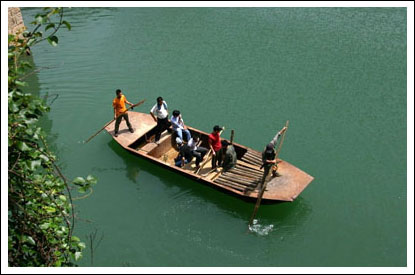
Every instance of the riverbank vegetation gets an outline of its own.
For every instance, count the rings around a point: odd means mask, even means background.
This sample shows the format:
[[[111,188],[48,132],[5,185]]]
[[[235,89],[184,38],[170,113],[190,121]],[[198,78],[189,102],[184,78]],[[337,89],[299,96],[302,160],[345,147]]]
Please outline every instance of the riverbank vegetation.
[[[80,177],[70,180],[65,177],[57,163],[57,157],[49,148],[46,134],[38,123],[39,119],[51,109],[45,101],[30,92],[30,88],[25,81],[29,75],[36,73],[27,57],[31,54],[30,49],[42,42],[47,42],[53,46],[57,46],[59,41],[56,35],[59,30],[65,28],[71,31],[71,25],[63,19],[64,8],[44,8],[35,17],[33,30],[29,32],[24,30],[20,32],[9,36],[8,41],[8,260],[9,266],[73,266],[76,261],[81,258],[85,244],[77,237],[73,235],[75,223],[71,192],[76,188],[79,193],[90,192],[92,186],[97,182],[93,176]]]

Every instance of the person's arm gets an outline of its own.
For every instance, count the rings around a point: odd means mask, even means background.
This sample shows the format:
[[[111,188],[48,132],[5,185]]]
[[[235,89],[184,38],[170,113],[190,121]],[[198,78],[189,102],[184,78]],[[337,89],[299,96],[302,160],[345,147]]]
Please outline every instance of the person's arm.
[[[212,152],[213,156],[217,155],[216,154],[213,148],[211,139],[209,137],[208,142],[209,146]]]
[[[114,119],[118,118],[117,117],[116,114],[116,110],[114,106],[113,111],[114,109]]]
[[[181,128],[179,122],[178,124],[178,119],[176,119],[173,117],[172,116],[171,120],[170,120],[174,127],[172,128]]]
[[[157,122],[157,120],[153,113],[151,111],[150,113],[155,122]]]
[[[181,115],[180,116],[180,123],[182,128],[186,130],[187,130],[187,126],[185,126],[184,122]]]
[[[131,106],[134,104],[130,102],[129,102],[125,97],[125,102]]]
[[[272,143],[274,146],[275,147],[280,136],[286,131],[287,127],[283,127],[276,135],[272,140],[270,143]]]

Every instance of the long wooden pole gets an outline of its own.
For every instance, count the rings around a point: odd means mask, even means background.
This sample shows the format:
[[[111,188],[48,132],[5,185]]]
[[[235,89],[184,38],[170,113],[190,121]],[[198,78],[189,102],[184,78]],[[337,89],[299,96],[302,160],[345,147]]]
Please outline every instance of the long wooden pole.
[[[129,110],[134,107],[136,107],[142,104],[143,102],[144,104],[145,99],[136,104],[132,105],[124,112],[112,120],[110,121],[97,132],[87,139],[84,143],[86,143],[90,141],[90,140],[96,136],[110,124],[119,117]]]
[[[266,188],[267,182],[265,182],[265,180],[268,174],[271,169],[264,169],[264,174],[261,183],[261,190],[259,194],[258,193],[258,198],[253,212],[251,218],[249,222],[249,227],[251,226],[258,210],[264,193]],[[277,160],[278,155],[281,149],[283,141],[284,141],[285,134],[287,129],[286,129],[283,134],[282,138],[276,153],[275,160]],[[288,125],[289,121],[287,121],[285,127],[288,128]]]
[[[249,222],[249,226],[251,226],[258,210],[267,184],[265,181],[266,178],[269,172],[270,171],[265,169],[261,182],[261,189],[258,195],[258,197],[254,210],[252,214]],[[265,172],[268,171],[268,173]]]

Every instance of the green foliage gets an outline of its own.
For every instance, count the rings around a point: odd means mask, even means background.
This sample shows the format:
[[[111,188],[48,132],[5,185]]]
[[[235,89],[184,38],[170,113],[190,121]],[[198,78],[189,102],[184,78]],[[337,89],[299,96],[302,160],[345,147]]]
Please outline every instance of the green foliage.
[[[58,39],[55,35],[62,25],[71,30],[70,24],[63,20],[63,8],[45,8],[35,18],[33,22],[36,26],[32,32],[26,32],[14,35],[9,35],[8,52],[8,186],[8,254],[9,266],[71,266],[82,257],[82,251],[86,246],[80,239],[72,235],[74,227],[74,215],[69,183],[56,164],[56,157],[48,148],[42,128],[38,126],[38,121],[44,113],[50,110],[44,101],[33,95],[22,91],[20,87],[27,87],[27,83],[23,81],[28,74],[33,73],[29,71],[32,67],[29,62],[22,59],[24,55],[28,53],[29,48],[44,40],[54,46],[58,45]],[[86,192],[96,183],[96,178],[89,176],[85,178],[77,177],[73,182],[74,186],[78,187],[81,193]],[[59,23],[52,22],[57,15]],[[44,26],[44,32],[38,31]]]

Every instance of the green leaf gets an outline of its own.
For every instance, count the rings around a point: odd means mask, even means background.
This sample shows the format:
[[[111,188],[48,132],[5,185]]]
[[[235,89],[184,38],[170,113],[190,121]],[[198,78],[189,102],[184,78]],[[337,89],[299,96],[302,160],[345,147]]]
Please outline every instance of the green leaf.
[[[42,154],[38,157],[45,162],[48,162],[49,160],[50,159],[46,156]]]
[[[11,112],[15,113],[19,111],[19,107],[18,106],[15,102],[11,102],[10,104],[9,102],[9,108],[10,112]]]
[[[56,208],[48,206],[46,206],[45,209],[47,212],[48,213],[55,213],[56,212]]]
[[[71,238],[72,242],[80,242],[80,239],[76,236],[72,236]]]
[[[37,24],[42,24],[43,20],[43,16],[39,15],[36,15],[35,19]]]
[[[50,225],[50,223],[44,223],[39,226],[39,227],[44,230],[48,229]]]
[[[85,182],[85,179],[81,177],[78,177],[74,179],[72,183],[79,186],[84,186]]]
[[[41,161],[39,160],[33,160],[35,161],[30,161],[29,160],[28,165],[30,169],[30,170],[34,171],[35,170],[39,167],[41,166]]]
[[[24,86],[28,86],[26,82],[24,82],[16,80],[15,83],[17,85],[26,87]]]
[[[88,175],[86,179],[86,180],[88,183],[93,185],[97,183],[97,179],[91,175]]]
[[[15,39],[15,35],[11,34],[9,34],[8,37],[8,41],[9,43]]]
[[[36,244],[34,240],[30,235],[27,239],[27,240],[30,244],[35,245]]]
[[[78,192],[83,194],[84,193],[85,193],[88,188],[89,187],[84,186],[83,187],[79,187],[78,190]]]
[[[17,148],[22,151],[26,151],[30,150],[30,147],[25,144],[27,143],[20,141],[17,143]]]
[[[53,46],[57,46],[58,42],[58,38],[55,36],[51,36],[47,38],[48,42]]]
[[[45,28],[45,32],[46,31],[51,28],[55,28],[55,24],[54,23],[50,23],[52,24],[48,24]]]
[[[59,195],[59,199],[62,201],[66,202],[67,198],[66,200],[66,196],[62,195]]]
[[[79,242],[78,245],[78,247],[82,250],[86,248],[86,247],[85,243],[81,242]]]
[[[64,24],[70,32],[71,29],[71,25],[66,21],[63,21],[62,24]]]

